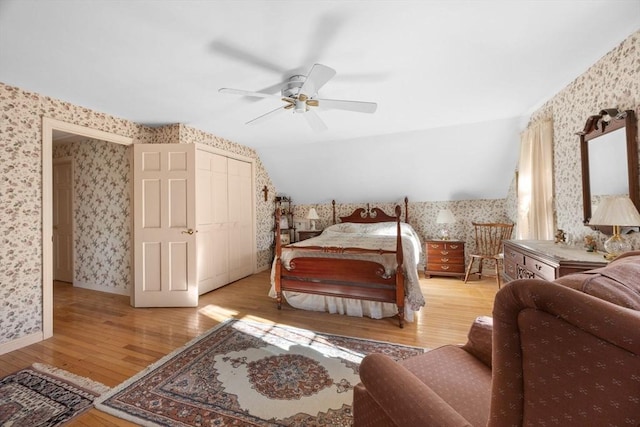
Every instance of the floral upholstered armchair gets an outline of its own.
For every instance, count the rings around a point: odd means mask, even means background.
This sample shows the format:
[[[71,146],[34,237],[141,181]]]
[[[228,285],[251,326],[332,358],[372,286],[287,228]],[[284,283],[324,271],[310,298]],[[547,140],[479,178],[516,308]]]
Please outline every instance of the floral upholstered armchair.
[[[465,346],[445,346],[398,363],[380,354],[366,356],[360,367],[361,383],[354,388],[354,426],[527,426],[531,425],[586,426],[640,426],[640,252],[630,252],[602,268],[560,278],[553,282],[531,279],[513,281],[498,292],[494,304],[493,319],[479,318],[472,326]]]

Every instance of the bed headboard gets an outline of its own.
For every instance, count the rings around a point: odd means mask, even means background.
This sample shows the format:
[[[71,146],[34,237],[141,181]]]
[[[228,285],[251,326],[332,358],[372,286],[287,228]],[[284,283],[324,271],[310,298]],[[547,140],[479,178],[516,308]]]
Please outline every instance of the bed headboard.
[[[379,208],[375,207],[371,209],[368,203],[366,208],[358,208],[350,216],[339,217],[341,222],[363,223],[394,222],[401,214],[400,206],[396,206],[396,216],[387,215],[384,211]],[[409,223],[408,210],[408,197],[404,198],[405,223]],[[336,224],[336,203],[334,199],[332,202],[333,212],[333,223]]]

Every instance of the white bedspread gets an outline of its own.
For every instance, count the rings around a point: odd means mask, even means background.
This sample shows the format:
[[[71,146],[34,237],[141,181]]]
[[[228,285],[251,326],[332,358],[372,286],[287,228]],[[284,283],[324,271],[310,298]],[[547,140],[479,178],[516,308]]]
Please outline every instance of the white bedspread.
[[[289,247],[302,248],[309,246],[379,249],[395,251],[397,223],[392,222],[370,224],[348,223],[341,223],[326,228],[320,236],[290,245]],[[283,292],[288,303],[294,307],[305,310],[322,311],[361,317],[366,316],[374,318],[390,317],[397,314],[396,304],[291,292]],[[418,235],[409,224],[401,223],[404,261],[403,266],[405,277],[405,320],[409,322],[413,321],[414,313],[426,304],[420,287],[417,271],[417,264],[420,258],[421,246]],[[283,267],[288,267],[290,260],[302,254],[309,257],[347,257],[353,259],[373,260],[382,264],[389,275],[394,273],[396,266],[396,254],[340,254],[283,249],[282,254]],[[275,298],[275,259],[271,275],[271,287],[269,295]]]

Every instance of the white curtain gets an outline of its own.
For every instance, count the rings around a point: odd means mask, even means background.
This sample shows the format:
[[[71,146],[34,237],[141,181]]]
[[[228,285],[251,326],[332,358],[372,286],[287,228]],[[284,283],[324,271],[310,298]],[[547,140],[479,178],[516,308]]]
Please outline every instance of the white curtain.
[[[553,197],[553,123],[550,119],[529,126],[521,135],[521,144],[518,180],[518,225],[517,239],[553,240],[554,236]]]

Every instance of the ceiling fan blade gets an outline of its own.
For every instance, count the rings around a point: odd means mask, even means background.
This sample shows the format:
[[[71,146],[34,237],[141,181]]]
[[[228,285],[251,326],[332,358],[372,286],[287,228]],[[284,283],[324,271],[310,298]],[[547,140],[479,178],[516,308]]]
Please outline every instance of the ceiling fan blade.
[[[299,93],[309,95],[307,96],[313,97],[329,80],[335,76],[336,72],[335,70],[327,66],[320,64],[314,64],[309,73],[303,85],[300,89]]]
[[[269,70],[282,75],[288,71],[278,64],[258,56],[247,50],[231,43],[223,39],[219,39],[213,41],[210,45],[210,47],[214,52],[222,54],[230,58]]]
[[[217,91],[220,93],[237,95],[253,97],[270,98],[281,98],[281,94],[273,94],[258,92],[254,92],[245,90],[229,88],[221,88]]]
[[[274,117],[275,116],[279,113],[286,111],[284,107],[279,107],[275,109],[255,118],[245,123],[248,125],[254,125]]]
[[[377,103],[371,102],[353,101],[343,100],[321,99],[317,99],[320,108],[337,109],[357,112],[368,113],[374,113],[377,108]]]
[[[328,128],[324,121],[320,117],[315,111],[311,110],[307,110],[303,115],[309,125],[314,131],[318,132],[322,132],[327,130]]]

